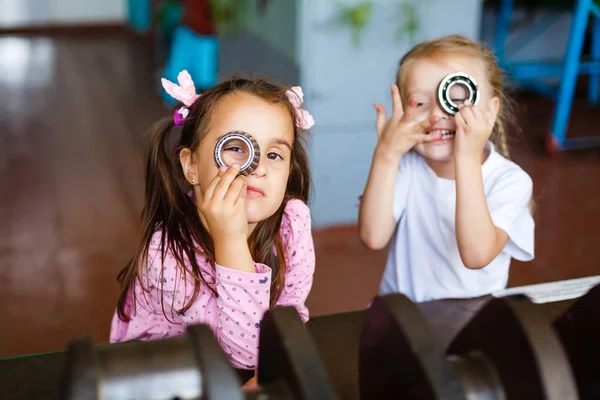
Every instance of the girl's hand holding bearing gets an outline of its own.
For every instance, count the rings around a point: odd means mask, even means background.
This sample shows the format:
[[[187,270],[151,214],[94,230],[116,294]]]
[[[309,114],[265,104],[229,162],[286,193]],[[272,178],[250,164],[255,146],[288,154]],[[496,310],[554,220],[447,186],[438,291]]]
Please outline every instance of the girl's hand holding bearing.
[[[212,237],[215,242],[234,240],[246,240],[247,236],[248,224],[246,212],[246,192],[247,188],[245,176],[238,175],[240,166],[236,164],[230,167],[221,167],[217,176],[212,180],[204,194],[200,210],[205,219]]]

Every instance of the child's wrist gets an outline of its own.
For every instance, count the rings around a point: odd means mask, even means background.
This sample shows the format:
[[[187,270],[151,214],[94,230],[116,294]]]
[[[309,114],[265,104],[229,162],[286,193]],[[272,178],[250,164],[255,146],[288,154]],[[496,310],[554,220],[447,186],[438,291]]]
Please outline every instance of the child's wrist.
[[[481,157],[480,155],[460,154],[455,154],[454,158],[456,166],[463,166],[472,167],[474,166],[478,168],[481,166]]]
[[[481,159],[476,157],[470,156],[462,156],[458,157],[455,157],[455,173],[457,181],[470,181],[478,176],[481,177]]]
[[[374,154],[374,161],[381,164],[388,164],[392,166],[397,167],[399,163],[401,158],[405,154],[391,151],[389,147],[384,144],[379,143],[376,147]]]
[[[234,236],[229,238],[219,238],[219,240],[214,240],[215,250],[215,259],[216,263],[228,268],[251,272],[256,272],[256,271],[246,238],[244,237],[235,238]]]
[[[215,252],[217,249],[225,251],[228,250],[233,250],[237,251],[241,249],[248,248],[247,238],[240,236],[239,237],[235,236],[230,236],[228,237],[222,237],[214,238]]]

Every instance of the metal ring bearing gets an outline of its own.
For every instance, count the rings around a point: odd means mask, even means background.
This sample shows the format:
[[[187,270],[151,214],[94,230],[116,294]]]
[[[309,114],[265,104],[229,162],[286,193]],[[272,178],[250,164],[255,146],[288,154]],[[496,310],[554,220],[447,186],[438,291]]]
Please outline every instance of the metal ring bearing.
[[[450,90],[454,85],[459,84],[464,85],[469,93],[467,98],[473,105],[477,105],[479,101],[479,89],[476,82],[473,77],[465,73],[459,72],[455,72],[447,75],[440,83],[438,87],[438,100],[441,107],[448,114],[453,115],[458,112],[458,106],[450,97]]]
[[[214,153],[214,159],[216,164],[219,168],[225,165],[221,157],[221,151],[224,145],[231,140],[242,140],[247,146],[250,153],[248,158],[244,164],[240,166],[240,175],[246,176],[252,173],[258,165],[260,160],[260,149],[258,144],[254,138],[249,134],[244,132],[239,131],[229,133],[220,138],[215,146]]]

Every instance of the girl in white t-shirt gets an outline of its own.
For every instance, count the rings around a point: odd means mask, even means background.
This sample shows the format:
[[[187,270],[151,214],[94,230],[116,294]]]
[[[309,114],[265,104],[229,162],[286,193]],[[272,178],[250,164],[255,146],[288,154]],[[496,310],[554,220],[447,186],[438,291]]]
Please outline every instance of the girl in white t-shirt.
[[[376,104],[378,144],[375,149],[369,177],[361,202],[359,220],[361,241],[371,249],[382,249],[393,238],[384,275],[380,285],[380,294],[400,292],[417,302],[443,298],[460,298],[481,296],[506,287],[511,258],[529,262],[534,256],[534,222],[531,211],[532,181],[528,174],[508,158],[506,139],[508,125],[513,118],[511,103],[503,88],[502,74],[491,51],[476,42],[454,35],[422,43],[412,49],[402,58],[397,75],[397,84],[392,86],[393,112],[389,120],[382,104]],[[455,72],[467,73],[479,89],[478,101],[469,102],[469,91],[459,83],[448,90],[450,101],[459,107],[456,113],[445,111],[438,99],[438,89],[444,78]]]

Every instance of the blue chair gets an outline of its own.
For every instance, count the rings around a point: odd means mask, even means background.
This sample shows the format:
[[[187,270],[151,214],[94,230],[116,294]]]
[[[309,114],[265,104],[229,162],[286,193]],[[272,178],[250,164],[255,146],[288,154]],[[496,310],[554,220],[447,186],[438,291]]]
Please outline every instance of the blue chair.
[[[572,24],[565,56],[561,63],[528,62],[508,62],[505,57],[505,43],[508,36],[513,7],[513,0],[502,0],[499,11],[496,25],[494,45],[500,66],[506,70],[516,82],[552,98],[555,102],[555,107],[551,129],[546,145],[548,150],[553,153],[562,150],[600,146],[600,138],[593,137],[579,138],[567,138],[566,136],[577,76],[584,74],[589,74],[588,101],[592,104],[599,103],[600,79],[600,8],[594,0],[576,0],[573,15]],[[590,60],[582,61],[581,56],[589,17],[592,16]],[[537,78],[560,77],[560,84],[557,88],[535,81]],[[524,39],[530,39],[534,35],[541,33],[544,28],[544,20],[529,30]]]
[[[199,35],[192,31],[188,28],[180,25],[175,30],[170,50],[165,67],[161,76],[173,82],[177,83],[177,76],[179,72],[185,69],[189,72],[195,84],[197,92],[200,92],[214,86],[217,80],[218,52],[218,42],[216,37]],[[164,101],[170,104],[174,104],[177,102],[161,88],[161,94]]]

